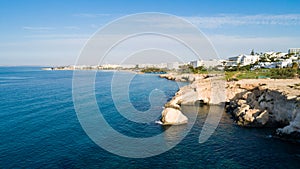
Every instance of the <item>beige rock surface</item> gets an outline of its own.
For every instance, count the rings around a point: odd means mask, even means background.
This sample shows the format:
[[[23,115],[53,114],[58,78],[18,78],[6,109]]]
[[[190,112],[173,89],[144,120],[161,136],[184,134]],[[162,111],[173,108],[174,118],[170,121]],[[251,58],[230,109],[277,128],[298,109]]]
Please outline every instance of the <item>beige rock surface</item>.
[[[225,101],[230,103],[230,108],[233,109],[233,116],[235,116],[239,125],[255,127],[260,127],[277,123],[286,124],[285,128],[278,129],[278,131],[288,134],[295,131],[300,133],[300,79],[247,79],[231,82],[224,82],[223,78],[211,76],[208,79],[206,75],[196,75],[192,74],[176,75],[165,74],[160,77],[172,80],[187,81],[191,81],[191,84],[183,87],[178,91],[171,101],[165,105],[166,109],[162,113],[164,117],[170,118],[170,121],[177,123],[186,119],[180,115],[181,120],[175,120],[177,116],[181,113],[180,108],[180,104],[195,104],[196,101],[201,101],[202,103],[213,104],[218,104]],[[175,116],[171,116],[172,112]]]
[[[293,132],[300,132],[300,92],[299,88],[300,80],[298,79],[251,79],[247,80],[243,80],[236,82],[227,82],[227,100],[231,102],[231,107],[235,110],[231,112],[236,119],[238,124],[241,125],[256,127],[259,127],[267,125],[271,126],[277,124],[286,125],[284,128],[278,129],[278,132],[289,134]],[[249,109],[246,111],[240,109],[245,105],[249,105]],[[256,113],[252,114],[255,109]]]
[[[162,117],[163,117],[161,120],[164,125],[175,125],[184,124],[188,122],[188,118],[184,115],[182,113],[180,110],[172,108],[165,108],[162,113]]]

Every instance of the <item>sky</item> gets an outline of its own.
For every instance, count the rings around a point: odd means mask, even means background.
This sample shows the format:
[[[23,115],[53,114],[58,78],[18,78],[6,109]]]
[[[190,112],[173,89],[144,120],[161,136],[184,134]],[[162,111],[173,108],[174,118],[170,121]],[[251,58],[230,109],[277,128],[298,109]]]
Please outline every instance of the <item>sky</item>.
[[[121,17],[132,14],[147,12],[157,12],[169,14],[184,18],[193,24],[202,31],[212,44],[217,52],[220,58],[226,58],[244,53],[249,54],[253,48],[256,52],[278,51],[283,52],[287,52],[288,48],[295,48],[300,47],[300,1],[292,0],[247,0],[243,1],[237,0],[210,0],[204,1],[196,0],[184,1],[174,0],[170,1],[146,0],[117,1],[113,0],[109,1],[67,0],[40,1],[30,0],[25,1],[17,0],[1,0],[0,5],[0,65],[49,65],[53,66],[74,64],[82,49],[90,37],[99,29],[109,23]]]

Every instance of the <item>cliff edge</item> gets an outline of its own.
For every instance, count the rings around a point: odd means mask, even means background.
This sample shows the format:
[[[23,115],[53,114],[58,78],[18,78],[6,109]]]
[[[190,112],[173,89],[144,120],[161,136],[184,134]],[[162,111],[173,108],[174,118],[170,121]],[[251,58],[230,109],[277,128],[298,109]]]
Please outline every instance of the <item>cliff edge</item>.
[[[180,106],[183,105],[195,105],[196,102],[204,104],[219,104],[223,102],[227,102],[226,111],[231,114],[238,125],[248,127],[277,127],[276,136],[283,137],[299,140],[300,138],[300,79],[247,79],[231,82],[225,82],[224,78],[216,75],[173,75],[168,74],[161,76],[163,78],[181,81],[180,79],[184,79],[192,83],[181,88],[172,99],[172,100],[165,104],[165,108],[162,113],[162,117],[161,121],[165,124],[179,124],[186,123],[188,119],[182,114]],[[171,117],[174,119],[176,118],[172,116],[181,117],[177,120],[167,120]]]

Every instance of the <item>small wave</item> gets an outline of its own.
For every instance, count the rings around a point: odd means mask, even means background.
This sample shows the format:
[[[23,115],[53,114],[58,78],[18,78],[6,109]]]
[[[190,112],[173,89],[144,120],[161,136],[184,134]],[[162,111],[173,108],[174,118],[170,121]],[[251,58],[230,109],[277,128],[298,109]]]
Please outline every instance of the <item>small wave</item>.
[[[10,76],[8,77],[0,77],[0,79],[9,80],[20,80],[31,79],[34,77],[20,77],[14,76]]]
[[[154,122],[157,124],[163,125],[163,123],[159,120]]]

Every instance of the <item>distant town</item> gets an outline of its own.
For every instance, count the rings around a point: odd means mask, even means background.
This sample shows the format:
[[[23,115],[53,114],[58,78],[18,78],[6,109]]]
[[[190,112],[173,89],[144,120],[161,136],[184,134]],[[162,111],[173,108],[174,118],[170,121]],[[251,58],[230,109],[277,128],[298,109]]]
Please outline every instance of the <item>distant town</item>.
[[[253,50],[247,54],[241,54],[237,56],[228,58],[227,60],[215,60],[217,59],[209,60],[201,60],[201,59],[188,62],[189,63],[183,63],[175,62],[171,63],[149,64],[136,64],[120,65],[114,64],[92,65],[81,65],[61,66],[57,67],[43,68],[45,70],[132,70],[138,72],[162,72],[169,71],[184,72],[189,69],[208,70],[237,70],[238,68],[247,66],[252,70],[264,68],[267,69],[282,68],[286,68],[291,67],[296,64],[299,68],[300,62],[300,48],[289,48],[287,53],[283,52],[270,52],[258,53]]]

